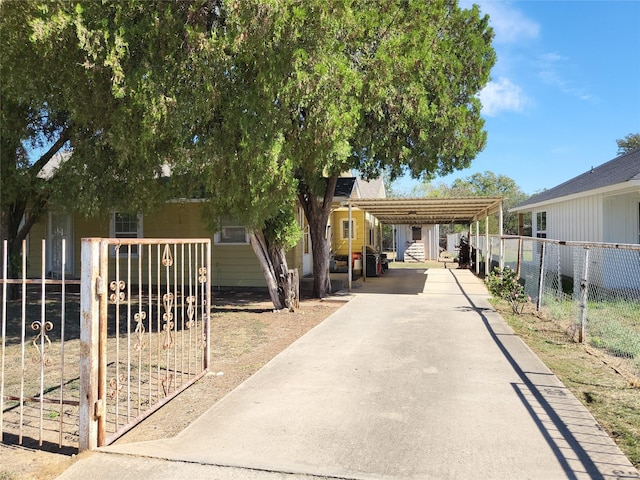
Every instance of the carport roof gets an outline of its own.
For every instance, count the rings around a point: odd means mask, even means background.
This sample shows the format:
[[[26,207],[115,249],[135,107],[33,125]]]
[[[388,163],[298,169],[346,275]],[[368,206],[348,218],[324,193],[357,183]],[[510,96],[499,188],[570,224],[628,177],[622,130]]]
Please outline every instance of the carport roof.
[[[499,211],[503,198],[499,197],[473,197],[413,198],[359,199],[350,199],[347,203],[373,215],[383,223],[401,225],[447,224],[451,223],[468,224],[484,218]]]

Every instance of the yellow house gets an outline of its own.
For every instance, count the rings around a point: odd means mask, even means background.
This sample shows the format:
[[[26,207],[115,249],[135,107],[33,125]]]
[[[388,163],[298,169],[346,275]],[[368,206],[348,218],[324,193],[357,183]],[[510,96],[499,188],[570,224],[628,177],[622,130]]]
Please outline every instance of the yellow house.
[[[349,235],[351,235],[351,251],[355,259],[361,259],[365,248],[375,251],[381,251],[382,236],[381,223],[372,215],[357,208],[352,208],[351,217],[351,225],[349,225],[349,210],[345,203],[350,199],[360,199],[387,198],[382,178],[369,181],[365,181],[360,178],[352,177],[340,177],[336,187],[334,199],[334,208],[329,220],[330,243],[332,256],[339,266],[347,260],[349,249]],[[358,263],[354,262],[353,268],[357,270]]]
[[[220,231],[213,233],[202,219],[203,200],[187,199],[167,202],[160,210],[148,215],[133,215],[116,212],[112,213],[109,220],[87,219],[80,216],[58,213],[52,208],[31,228],[27,243],[27,275],[32,278],[43,276],[50,278],[60,277],[62,273],[62,239],[64,239],[65,275],[69,278],[79,278],[81,273],[81,239],[89,237],[112,238],[151,238],[171,239],[210,238],[212,242],[211,281],[213,287],[265,287],[266,283],[257,259],[250,245],[247,228],[231,219],[222,219]],[[367,182],[355,177],[344,177],[339,179],[334,196],[334,207],[327,226],[332,257],[348,256],[348,237],[352,235],[352,252],[362,253],[365,247],[377,250],[381,244],[381,225],[374,216],[354,208],[352,212],[352,227],[348,221],[348,209],[343,203],[352,198],[385,198],[385,191],[382,179]],[[303,234],[297,245],[287,253],[288,268],[297,268],[302,276],[312,275],[312,253],[309,229],[303,210],[299,206],[297,215]],[[147,253],[137,251],[137,246],[129,253],[123,249],[110,251],[111,262],[114,266],[117,258],[123,268],[125,262]],[[138,272],[132,269],[133,283],[138,281]],[[143,282],[149,274],[142,272]]]
[[[81,266],[81,239],[87,237],[118,238],[156,238],[171,239],[210,238],[212,242],[211,279],[212,287],[265,287],[266,283],[257,259],[249,243],[248,232],[245,227],[229,219],[221,219],[222,226],[219,232],[212,232],[203,221],[201,211],[204,202],[200,200],[170,201],[152,215],[134,215],[113,213],[109,221],[91,219],[48,211],[32,228],[29,234],[27,252],[27,273],[29,277],[41,277],[43,271],[47,278],[61,276],[62,256],[62,239],[65,238],[65,275],[70,278],[79,278]],[[304,244],[303,240],[286,254],[289,268],[301,268]],[[128,253],[123,247],[118,253],[111,251],[110,255],[115,265],[115,258],[119,257],[121,266],[127,261]],[[135,261],[139,252],[134,248],[131,255]],[[132,281],[138,282],[137,272],[134,268]],[[44,244],[45,254],[43,258],[41,238],[45,240]]]

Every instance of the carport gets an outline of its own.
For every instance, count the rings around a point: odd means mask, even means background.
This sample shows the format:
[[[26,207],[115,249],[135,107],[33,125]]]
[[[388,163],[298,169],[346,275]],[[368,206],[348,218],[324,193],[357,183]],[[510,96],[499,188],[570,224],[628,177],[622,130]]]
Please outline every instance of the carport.
[[[499,212],[499,235],[503,235],[503,197],[485,197],[476,196],[472,197],[424,198],[388,198],[366,199],[351,199],[346,202],[348,209],[348,219],[351,226],[353,206],[376,217],[381,223],[395,225],[463,224],[468,224],[471,236],[472,226],[475,222],[475,244],[479,245],[479,221]],[[485,222],[485,258],[488,252],[489,239],[488,222]],[[348,261],[348,287],[351,292],[352,274],[352,262]],[[348,258],[352,258],[352,248],[351,235],[348,239]],[[500,259],[500,266],[502,267],[503,252],[501,242]],[[477,275],[479,272],[479,262],[475,266]],[[489,262],[484,262],[486,271]]]

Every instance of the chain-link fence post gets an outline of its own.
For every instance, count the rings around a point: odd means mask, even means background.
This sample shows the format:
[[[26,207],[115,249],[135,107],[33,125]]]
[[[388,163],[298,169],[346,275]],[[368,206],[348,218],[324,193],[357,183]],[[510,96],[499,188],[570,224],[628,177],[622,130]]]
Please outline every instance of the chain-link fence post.
[[[544,283],[544,273],[545,275],[544,269],[545,257],[546,243],[541,241],[540,263],[539,268],[538,291],[536,307],[536,310],[540,310],[542,304],[542,300]]]
[[[580,325],[578,342],[583,343],[586,338],[587,308],[589,281],[589,247],[584,247],[584,260],[583,277],[580,282],[581,295],[580,300],[580,305],[579,309],[580,313]]]

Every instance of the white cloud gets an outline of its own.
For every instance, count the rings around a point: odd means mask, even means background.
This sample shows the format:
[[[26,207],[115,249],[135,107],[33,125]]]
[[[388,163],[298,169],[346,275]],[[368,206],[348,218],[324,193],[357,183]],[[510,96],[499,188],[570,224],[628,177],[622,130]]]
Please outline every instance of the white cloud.
[[[569,59],[557,53],[551,52],[539,56],[536,63],[538,70],[537,77],[545,84],[558,89],[565,94],[575,97],[581,100],[593,100],[593,95],[587,91],[587,89],[581,86],[576,86],[571,80],[567,80],[565,75],[572,70]]]
[[[489,82],[483,90],[479,93],[479,97],[482,103],[482,112],[488,116],[496,116],[499,112],[506,111],[512,111],[521,112],[533,102],[525,95],[520,87],[511,82],[508,78],[500,77],[497,82],[493,81]]]
[[[539,24],[525,16],[521,11],[514,8],[510,2],[503,2],[477,0],[473,2],[461,2],[461,5],[469,5],[475,3],[479,5],[482,13],[490,15],[490,24],[493,28],[495,33],[495,43],[515,43],[527,39],[533,39],[538,37],[540,30]]]

